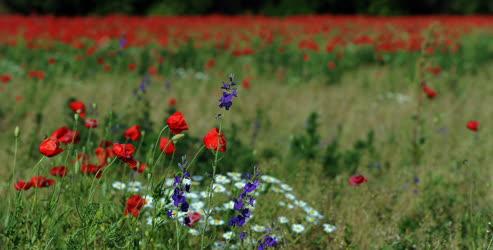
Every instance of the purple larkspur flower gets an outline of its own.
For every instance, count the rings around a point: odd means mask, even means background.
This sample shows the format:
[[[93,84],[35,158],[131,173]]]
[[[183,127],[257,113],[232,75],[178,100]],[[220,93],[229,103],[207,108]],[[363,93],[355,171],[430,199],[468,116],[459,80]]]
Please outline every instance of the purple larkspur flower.
[[[276,247],[278,244],[278,243],[277,239],[271,236],[268,235],[264,237],[263,241],[259,241],[259,243],[258,250],[264,250],[264,249]]]
[[[223,90],[222,95],[219,101],[219,108],[224,108],[227,110],[229,110],[233,104],[234,97],[238,97],[238,94],[236,86],[236,82],[234,82],[233,75],[229,75],[229,81],[225,83],[223,82],[221,89]]]
[[[245,232],[241,232],[239,235],[240,240],[244,240],[247,236],[247,233]]]

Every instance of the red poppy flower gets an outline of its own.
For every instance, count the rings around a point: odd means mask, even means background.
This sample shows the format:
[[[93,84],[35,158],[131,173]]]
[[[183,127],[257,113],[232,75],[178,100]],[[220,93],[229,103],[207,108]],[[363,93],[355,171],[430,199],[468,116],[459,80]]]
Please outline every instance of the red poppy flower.
[[[113,145],[113,152],[118,158],[123,159],[132,159],[136,149],[135,150],[135,146],[131,144],[122,144],[116,143],[114,144]]]
[[[327,65],[327,66],[329,70],[333,70],[337,67],[336,66],[335,62],[331,61],[329,61]]]
[[[48,157],[52,157],[57,155],[62,152],[63,152],[63,149],[61,149],[59,143],[57,139],[51,137],[46,139],[42,142],[41,143],[39,147],[39,151],[44,155]]]
[[[124,137],[133,141],[136,141],[140,139],[141,135],[141,129],[139,125],[134,125],[126,130],[124,134]]]
[[[477,132],[479,129],[479,125],[480,125],[479,121],[472,120],[467,123],[467,128],[470,130],[474,132]]]
[[[131,71],[134,71],[137,67],[138,66],[134,63],[132,63],[128,65],[128,69]]]
[[[29,190],[32,186],[31,182],[26,182],[23,180],[19,180],[14,186],[16,190],[20,191],[21,190]]]
[[[204,136],[203,141],[204,144],[207,149],[215,150],[216,151],[225,152],[226,150],[226,146],[227,142],[224,133],[219,133],[219,129],[217,128],[213,128]]]
[[[134,217],[138,217],[141,211],[141,210],[146,203],[146,200],[140,196],[138,195],[132,195],[127,201],[126,208],[125,206],[124,214],[125,216],[129,214],[129,213],[133,215]]]
[[[155,66],[151,66],[148,70],[148,73],[151,75],[156,75],[158,71],[158,70]]]
[[[85,164],[81,166],[81,172],[85,174],[90,174],[95,175],[97,179],[101,178],[103,171],[102,172],[103,168],[102,166],[97,166],[93,164]]]
[[[176,112],[170,116],[167,120],[167,124],[173,134],[178,134],[184,131],[188,130],[188,126],[186,121],[182,113],[180,112]]]
[[[145,163],[140,162],[133,159],[127,159],[129,160],[125,160],[125,161],[129,166],[131,169],[139,173],[143,173],[147,168],[147,164]]]
[[[250,90],[251,84],[251,78],[248,77],[243,80],[242,85],[243,88],[248,90],[249,88]]]
[[[85,127],[88,128],[97,128],[98,126],[98,121],[95,119],[86,119],[85,122]]]
[[[206,62],[205,67],[206,69],[210,69],[214,67],[216,63],[215,59],[210,59]]]
[[[33,187],[39,188],[48,187],[54,185],[56,181],[53,179],[49,179],[43,176],[35,176],[31,178],[30,182]]]
[[[198,212],[190,212],[189,214],[188,212],[188,217],[187,224],[185,224],[189,227],[193,227],[196,223],[200,221],[202,217],[200,213]]]
[[[168,106],[172,107],[176,106],[177,100],[174,98],[170,98],[168,101]]]
[[[362,175],[354,175],[349,178],[349,184],[352,186],[358,186],[362,184],[367,182],[367,178]]]
[[[436,97],[437,96],[437,92],[428,86],[429,85],[423,84],[423,90],[429,99],[432,99]]]
[[[0,75],[0,81],[4,84],[6,84],[10,82],[12,78],[11,77],[10,75],[4,74],[5,75]]]
[[[70,109],[75,113],[79,113],[79,114],[81,118],[85,118],[86,110],[85,104],[83,102],[79,101],[72,101],[69,105]]]
[[[65,177],[66,176],[68,172],[68,168],[64,166],[55,166],[57,167],[53,167],[50,171],[50,174],[53,176]]]
[[[110,72],[112,68],[111,65],[107,64],[104,64],[103,69],[105,72]]]
[[[79,142],[80,138],[80,134],[78,131],[70,130],[70,129],[66,127],[62,127],[54,131],[50,137],[55,138],[60,142],[64,144],[77,143]]]
[[[45,73],[42,71],[37,70],[33,70],[28,73],[29,77],[33,79],[44,80],[45,78]]]
[[[176,150],[175,146],[173,142],[167,138],[163,137],[160,141],[160,147],[161,151],[165,153],[167,155],[172,155]]]
[[[48,64],[53,65],[57,63],[55,62],[57,62],[55,58],[49,58],[48,60]]]

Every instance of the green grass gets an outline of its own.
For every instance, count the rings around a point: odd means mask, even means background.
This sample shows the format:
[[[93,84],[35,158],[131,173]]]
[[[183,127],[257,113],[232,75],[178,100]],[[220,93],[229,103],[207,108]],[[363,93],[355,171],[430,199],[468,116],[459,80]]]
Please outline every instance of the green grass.
[[[492,157],[490,151],[493,146],[489,125],[493,123],[493,112],[488,101],[493,89],[491,84],[493,65],[488,64],[481,67],[476,74],[454,75],[446,73],[431,80],[439,95],[434,101],[425,100],[422,109],[424,143],[421,148],[424,156],[418,166],[413,165],[412,144],[414,122],[412,118],[416,110],[420,88],[404,70],[390,66],[368,67],[345,73],[337,85],[323,85],[315,77],[307,82],[290,84],[268,75],[260,75],[254,78],[251,90],[242,90],[231,111],[225,112],[224,125],[227,138],[233,121],[239,125],[239,139],[246,144],[250,144],[253,122],[259,109],[263,114],[255,151],[262,172],[276,177],[293,186],[295,194],[323,213],[328,220],[337,226],[336,232],[328,235],[318,227],[299,237],[286,233],[282,246],[288,249],[488,249],[491,244],[492,197],[490,190]],[[120,166],[96,183],[93,204],[88,201],[92,179],[78,175],[69,176],[54,187],[37,190],[39,202],[33,206],[33,190],[17,193],[9,183],[13,158],[15,126],[19,126],[21,135],[18,149],[16,179],[28,178],[36,173],[33,167],[40,157],[29,157],[29,152],[35,151],[42,138],[64,124],[68,120],[66,100],[72,96],[89,103],[96,103],[100,121],[110,111],[122,116],[132,125],[143,112],[148,111],[156,132],[164,125],[168,98],[175,97],[178,101],[177,109],[184,113],[190,126],[189,135],[201,138],[215,123],[220,82],[225,74],[213,71],[205,82],[192,77],[172,78],[172,90],[165,90],[161,80],[154,79],[145,97],[151,106],[146,111],[131,93],[141,79],[137,75],[98,73],[82,81],[65,75],[40,82],[19,78],[6,85],[0,101],[2,112],[0,142],[4,150],[0,152],[1,195],[4,199],[0,206],[1,219],[9,214],[9,199],[13,200],[19,214],[10,214],[9,219],[16,227],[7,227],[2,222],[0,243],[8,248],[15,246],[21,248],[110,248],[121,246],[138,248],[138,239],[144,240],[143,248],[175,248],[174,228],[170,225],[151,233],[143,219],[123,218],[124,201],[130,196],[112,192],[111,183],[118,178],[130,178],[124,166]],[[381,167],[377,169],[368,167],[374,161],[365,154],[356,171],[368,177],[368,182],[358,187],[348,186],[348,172],[343,172],[334,178],[328,177],[320,160],[299,160],[290,154],[290,137],[303,132],[305,120],[312,111],[319,114],[319,128],[322,144],[330,143],[341,125],[341,149],[346,150],[371,130],[375,132],[375,147]],[[276,203],[276,195],[259,198],[255,220],[268,223],[284,213]],[[65,156],[42,162],[40,168],[46,176],[51,166],[62,162]],[[465,123],[474,118],[482,123],[477,135],[466,129]],[[157,175],[171,177],[178,168],[164,165]],[[182,241],[182,247],[194,249],[198,240],[188,237]],[[388,96],[389,92],[405,95],[409,99],[401,103]],[[244,169],[251,166],[225,166],[220,163],[217,171],[224,174],[225,169]],[[53,194],[61,194],[58,201],[48,204]],[[416,186],[413,182],[415,170],[421,180]],[[38,128],[35,121],[38,113],[43,115]],[[276,157],[265,157],[267,151],[275,153]],[[14,96],[24,96],[23,100],[17,103]],[[102,136],[103,127],[95,131]],[[71,171],[78,167],[68,163]],[[246,77],[238,70],[238,78]],[[145,182],[145,175],[136,177]],[[87,144],[94,147],[98,142]]]

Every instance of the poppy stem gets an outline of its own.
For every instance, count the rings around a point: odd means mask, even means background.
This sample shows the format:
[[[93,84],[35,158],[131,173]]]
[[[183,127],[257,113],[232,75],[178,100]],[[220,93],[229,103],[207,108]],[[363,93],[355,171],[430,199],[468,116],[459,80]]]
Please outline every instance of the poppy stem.
[[[213,170],[212,177],[210,185],[208,189],[208,199],[206,208],[205,213],[205,223],[201,236],[201,250],[204,249],[204,236],[208,226],[209,222],[210,215],[212,211],[213,188],[214,186],[216,170],[218,159],[219,149],[221,146],[221,136],[218,136],[217,148],[216,148],[214,161],[213,166]],[[221,135],[222,127],[222,119],[220,119],[219,128],[219,133],[217,134]]]
[[[154,159],[156,148],[164,131],[168,128],[168,125],[167,125],[163,127],[160,132],[152,149],[152,155],[150,160],[151,160],[150,164],[154,165]]]

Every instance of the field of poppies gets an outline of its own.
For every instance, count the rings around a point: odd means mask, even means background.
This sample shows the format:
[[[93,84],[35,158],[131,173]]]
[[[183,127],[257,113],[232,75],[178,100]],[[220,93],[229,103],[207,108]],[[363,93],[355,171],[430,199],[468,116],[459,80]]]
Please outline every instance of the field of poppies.
[[[134,17],[119,16],[70,18],[34,16],[0,16],[0,160],[3,164],[0,171],[0,249],[270,249],[489,249],[493,244],[492,139],[493,111],[490,107],[493,89],[493,18],[488,16],[367,17],[363,16],[299,16],[272,18],[258,16]]]

